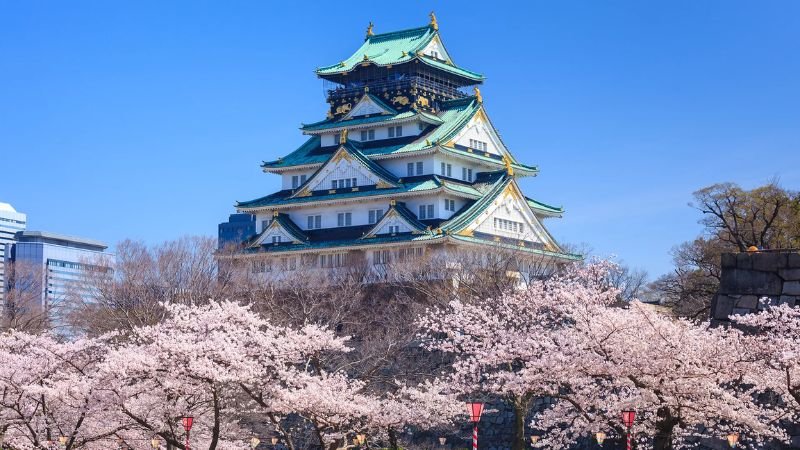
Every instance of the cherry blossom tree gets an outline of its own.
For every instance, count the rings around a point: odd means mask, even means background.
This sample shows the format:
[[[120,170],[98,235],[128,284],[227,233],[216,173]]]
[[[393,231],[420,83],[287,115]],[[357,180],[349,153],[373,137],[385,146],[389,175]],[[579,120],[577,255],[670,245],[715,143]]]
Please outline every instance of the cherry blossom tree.
[[[780,401],[774,403],[782,409],[782,420],[800,422],[800,307],[792,307],[785,304],[770,307],[760,313],[741,316],[731,316],[734,322],[749,329],[742,350],[747,352],[753,359],[753,363],[750,367],[752,376],[757,377],[761,389],[770,394],[780,396]]]
[[[545,433],[539,447],[559,448],[600,431],[623,434],[618,414],[624,409],[633,408],[639,411],[636,432],[652,438],[653,448],[664,449],[690,445],[689,437],[712,436],[717,438],[731,430],[745,430],[755,438],[780,437],[780,432],[770,424],[774,413],[755,402],[745,362],[741,357],[742,335],[737,330],[712,329],[651,311],[636,301],[624,308],[616,304],[617,290],[610,286],[608,272],[615,267],[605,261],[571,269],[552,278],[531,282],[526,290],[467,304],[454,300],[448,310],[433,310],[421,320],[425,328],[428,348],[454,354],[453,372],[446,378],[452,390],[464,396],[486,395],[504,398],[516,412],[514,449],[524,449],[524,422],[532,400],[538,397],[550,398],[555,404],[537,415],[532,426]]]
[[[129,426],[125,419],[108,408],[107,397],[100,379],[94,376],[106,353],[106,343],[102,340],[79,340],[72,342],[61,342],[50,335],[34,335],[18,332],[8,332],[0,335],[0,434],[4,435],[6,443],[15,448],[42,448],[48,442],[58,441],[62,437],[66,438],[64,448],[107,448],[109,440]]]

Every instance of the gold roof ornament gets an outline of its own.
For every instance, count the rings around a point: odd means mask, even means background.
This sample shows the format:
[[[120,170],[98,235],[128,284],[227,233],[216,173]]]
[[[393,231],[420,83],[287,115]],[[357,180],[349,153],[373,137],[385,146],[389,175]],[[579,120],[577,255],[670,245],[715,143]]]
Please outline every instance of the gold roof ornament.
[[[514,172],[513,173],[513,168],[509,159],[506,155],[503,158],[505,166],[506,171],[509,176],[513,176]]]
[[[363,60],[366,61],[370,60],[369,59],[368,55],[366,54],[363,55]]]
[[[482,104],[483,101],[481,93],[479,88],[478,87],[474,87],[474,94],[478,102]]]
[[[407,52],[403,50],[401,53],[402,55],[402,57],[406,57],[407,56]]]
[[[366,33],[366,37],[368,38],[374,35],[373,29],[374,25],[372,21],[370,21],[367,28]]]
[[[348,129],[343,129],[340,134],[339,144],[344,144],[347,142],[348,134]]]
[[[277,210],[274,210],[273,213],[273,217],[278,217],[279,213]]]
[[[390,199],[390,206],[396,206],[396,200],[392,199],[391,201]]]
[[[437,19],[434,12],[432,11],[429,15],[430,19],[430,22],[429,26],[434,30],[438,30],[438,24]]]

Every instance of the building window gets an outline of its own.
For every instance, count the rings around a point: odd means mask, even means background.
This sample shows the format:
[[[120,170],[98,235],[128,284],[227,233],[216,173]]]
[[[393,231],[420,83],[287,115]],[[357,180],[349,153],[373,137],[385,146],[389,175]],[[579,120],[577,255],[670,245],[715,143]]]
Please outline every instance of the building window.
[[[307,176],[308,175],[304,174],[300,176],[300,185],[304,184],[307,180]]]
[[[263,231],[267,229],[268,228],[271,221],[271,219],[265,219],[261,221],[261,230]]]
[[[388,228],[389,233],[392,234],[396,234],[400,232],[400,228],[399,225],[390,225]]]
[[[334,133],[334,145],[335,145],[339,144],[341,139],[341,135],[340,133],[336,133],[335,135]]]
[[[464,168],[462,168],[462,180],[471,182],[472,180],[472,173],[473,173],[472,169]]]
[[[331,180],[331,189],[341,189],[354,187],[358,187],[357,178],[345,178],[339,179]]]
[[[402,137],[403,135],[402,126],[394,126],[388,128],[388,136],[389,138],[398,137]]]
[[[475,149],[484,151],[488,151],[488,145],[486,142],[477,140],[475,139],[470,139],[469,142],[470,142],[469,147]]]
[[[383,210],[381,209],[371,209],[373,210],[369,210],[368,215],[369,215],[368,220],[369,218],[368,223],[370,224],[374,224],[378,222],[383,215]]]
[[[337,224],[339,227],[350,226],[352,225],[352,213],[350,212],[342,212],[337,214]]]
[[[452,166],[453,165],[442,162],[440,172],[441,170],[441,175],[444,176],[451,177],[452,175]]]
[[[419,131],[423,131],[425,128],[425,124],[423,122],[419,122],[418,125],[418,127]]]
[[[313,229],[320,229],[321,227],[321,215],[311,215],[307,216],[307,223],[308,227],[306,227],[310,230]]]
[[[252,261],[252,273],[259,273],[268,272],[272,270],[271,260],[261,260],[257,261]]]
[[[418,175],[422,175],[423,173],[423,162],[419,161],[421,162],[416,162],[416,174]]]
[[[292,187],[293,189],[298,187],[299,185],[299,176],[295,175],[296,176],[292,176]]]
[[[389,250],[377,250],[373,252],[373,264],[386,264],[390,262],[391,258],[391,254]]]
[[[444,200],[445,204],[445,210],[448,211],[454,212],[455,210],[455,201],[451,199],[446,199]]]
[[[439,55],[437,51],[431,51],[430,55],[434,58],[438,60],[439,59]]]
[[[369,130],[362,130],[360,133],[361,137],[361,141],[370,141],[375,139],[375,132],[374,128]]]
[[[336,253],[334,254],[319,255],[320,267],[326,268],[330,268],[341,267],[346,265],[348,261],[348,253]]]
[[[282,270],[296,270],[297,266],[297,262],[295,257],[285,257],[280,259],[281,267]]]
[[[420,205],[419,208],[419,219],[430,219],[434,218],[434,205],[430,204],[432,205]]]
[[[494,227],[496,230],[517,233],[524,233],[524,225],[523,223],[501,218],[494,218]]]
[[[275,235],[274,237],[273,235],[271,239],[273,244],[276,244],[281,243],[281,236],[279,235]]]
[[[424,253],[424,249],[421,247],[414,247],[410,248],[402,248],[397,251],[398,260],[402,261],[422,257]]]
[[[414,174],[414,163],[408,163],[407,166],[407,176],[413,176]]]

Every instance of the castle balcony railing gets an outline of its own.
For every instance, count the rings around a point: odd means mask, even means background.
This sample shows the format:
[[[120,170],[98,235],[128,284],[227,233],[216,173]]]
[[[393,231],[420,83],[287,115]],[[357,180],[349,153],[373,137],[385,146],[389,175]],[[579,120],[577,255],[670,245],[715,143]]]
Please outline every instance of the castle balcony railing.
[[[345,85],[338,84],[326,81],[323,86],[328,100],[333,100],[346,97],[355,97],[363,93],[365,87],[369,87],[370,92],[376,95],[380,95],[384,92],[400,90],[407,90],[413,88],[426,90],[435,94],[449,99],[462,98],[470,95],[461,88],[453,87],[422,76],[408,76],[407,78],[375,81],[361,81],[355,80]]]

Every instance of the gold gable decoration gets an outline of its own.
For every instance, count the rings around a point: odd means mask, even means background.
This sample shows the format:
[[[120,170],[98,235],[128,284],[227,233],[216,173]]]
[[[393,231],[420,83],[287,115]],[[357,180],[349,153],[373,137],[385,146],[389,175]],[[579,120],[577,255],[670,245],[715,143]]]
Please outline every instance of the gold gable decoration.
[[[344,144],[347,142],[348,136],[348,129],[343,129],[340,134],[339,144]]]

